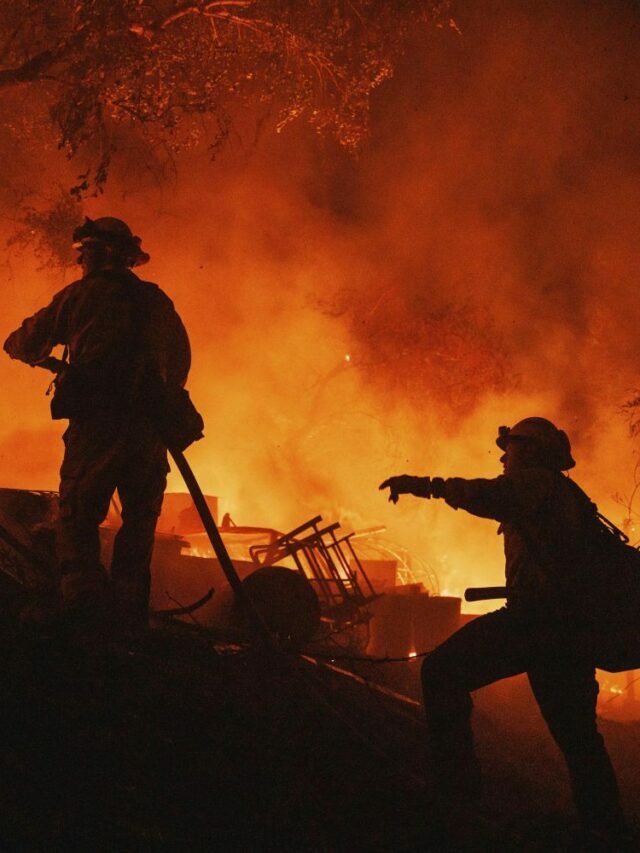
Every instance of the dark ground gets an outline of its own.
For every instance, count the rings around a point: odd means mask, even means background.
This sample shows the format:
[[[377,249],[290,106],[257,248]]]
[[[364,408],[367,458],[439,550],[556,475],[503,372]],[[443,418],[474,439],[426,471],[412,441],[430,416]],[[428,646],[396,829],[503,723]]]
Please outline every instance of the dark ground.
[[[404,765],[377,753],[360,733],[362,698],[320,676],[314,667],[297,659],[258,654],[218,655],[195,637],[158,632],[132,650],[86,647],[63,640],[19,638],[5,628],[2,644],[3,709],[0,720],[3,736],[0,824],[4,850],[300,850],[414,848],[420,832],[421,792],[407,773]],[[402,720],[401,733],[390,732],[388,747],[402,745],[416,728],[410,720]],[[380,722],[389,714],[382,706],[373,708],[366,723]]]
[[[7,617],[0,627],[0,674],[3,698],[0,725],[4,746],[0,763],[0,850],[5,851],[293,851],[442,850],[424,784],[424,733],[419,708],[397,701],[360,682],[292,655],[216,652],[209,639],[181,628],[156,631],[138,644],[116,646],[59,636],[42,638],[22,632]],[[563,765],[523,689],[513,686],[480,699],[476,719],[479,745],[487,770],[487,803],[497,823],[488,836],[478,828],[476,849],[542,851],[570,849],[573,829]],[[640,725],[603,724],[629,810],[636,818],[640,792]]]

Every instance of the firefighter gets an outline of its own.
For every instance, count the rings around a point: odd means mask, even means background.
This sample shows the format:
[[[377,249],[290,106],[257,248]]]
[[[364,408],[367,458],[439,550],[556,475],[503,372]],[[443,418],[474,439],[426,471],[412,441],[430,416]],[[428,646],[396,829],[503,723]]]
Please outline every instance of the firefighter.
[[[126,223],[110,216],[92,220],[88,219],[72,235],[84,276],[56,293],[50,304],[27,319],[7,339],[3,347],[10,356],[33,366],[48,364],[53,347],[63,345],[69,366],[61,373],[52,402],[53,417],[69,418],[60,477],[59,508],[56,534],[60,579],[60,608],[62,612],[90,610],[107,601],[113,601],[120,621],[134,631],[146,627],[150,584],[150,565],[157,519],[161,508],[168,469],[167,452],[148,417],[146,389],[160,380],[167,387],[185,385],[190,365],[190,348],[186,331],[171,301],[156,284],[139,279],[131,270],[150,260]],[[114,540],[110,578],[101,564],[99,530],[116,488],[120,497],[122,524]]]
[[[567,434],[542,417],[526,418],[511,428],[500,427],[497,443],[502,452],[503,474],[494,479],[475,479],[397,476],[385,480],[379,488],[390,490],[389,499],[395,503],[401,494],[443,499],[450,507],[499,522],[505,550],[507,606],[470,621],[426,657],[422,669],[423,694],[434,774],[443,802],[455,810],[479,802],[481,794],[481,774],[474,748],[471,724],[472,691],[504,678],[526,672],[543,716],[566,761],[574,800],[586,835],[597,849],[616,849],[625,843],[626,833],[614,771],[596,721],[595,639],[592,621],[604,579],[598,577],[598,568],[588,565],[588,543],[597,522],[597,508],[574,482],[561,473],[575,466]]]

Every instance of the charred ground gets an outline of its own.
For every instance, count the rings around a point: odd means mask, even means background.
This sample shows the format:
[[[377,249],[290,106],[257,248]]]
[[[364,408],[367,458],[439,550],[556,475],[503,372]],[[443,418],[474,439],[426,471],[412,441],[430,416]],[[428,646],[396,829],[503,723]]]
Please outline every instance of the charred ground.
[[[5,614],[0,629],[0,668],[3,697],[0,726],[3,743],[0,784],[2,850],[42,850],[147,851],[178,850],[444,850],[425,775],[424,731],[419,707],[381,693],[373,686],[374,680],[390,680],[358,666],[359,679],[295,655],[215,646],[210,636],[175,625],[154,631],[134,646],[62,634],[38,636],[20,629],[11,615]],[[480,696],[477,718],[479,746],[487,765],[487,807],[496,818],[494,828],[478,827],[474,849],[569,850],[574,831],[564,770],[521,682]],[[631,815],[640,795],[638,724],[605,723],[604,728]]]

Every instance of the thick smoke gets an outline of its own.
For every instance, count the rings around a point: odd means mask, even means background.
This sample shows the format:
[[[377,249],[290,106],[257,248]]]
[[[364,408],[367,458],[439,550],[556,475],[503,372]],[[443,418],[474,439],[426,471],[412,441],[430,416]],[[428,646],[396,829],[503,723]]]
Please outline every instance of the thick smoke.
[[[501,581],[501,544],[491,523],[409,498],[388,507],[376,485],[391,473],[484,476],[499,474],[496,427],[531,414],[547,415],[569,431],[579,463],[574,476],[618,522],[625,513],[611,498],[632,489],[634,456],[619,407],[636,387],[640,348],[636,286],[640,208],[638,177],[640,18],[632,3],[496,2],[459,2],[455,16],[462,33],[438,29],[417,41],[375,102],[371,145],[354,161],[296,126],[277,137],[240,133],[214,164],[200,151],[178,159],[175,181],[159,180],[157,170],[116,170],[104,196],[87,201],[88,215],[121,215],[142,235],[153,262],[139,272],[160,283],[173,298],[192,336],[194,359],[190,388],[207,419],[206,439],[188,452],[206,490],[220,496],[236,522],[290,528],[318,513],[357,528],[386,523],[390,536],[437,569],[443,589],[459,594],[466,585]],[[4,485],[56,488],[60,426],[46,424],[45,376],[5,359],[0,366],[5,398],[0,444]],[[62,282],[14,253],[7,262],[6,332],[49,298]],[[67,180],[68,167],[56,165],[55,182]],[[169,488],[182,488],[174,474]]]

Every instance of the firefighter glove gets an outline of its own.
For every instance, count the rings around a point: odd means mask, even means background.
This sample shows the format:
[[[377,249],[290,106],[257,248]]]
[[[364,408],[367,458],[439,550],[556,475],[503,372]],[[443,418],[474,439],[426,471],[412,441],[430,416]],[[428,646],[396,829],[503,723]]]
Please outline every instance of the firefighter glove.
[[[400,475],[386,479],[379,487],[380,490],[390,488],[389,500],[395,504],[398,500],[401,494],[412,494],[419,497],[432,498],[431,478],[427,477],[421,477],[406,475]]]

